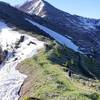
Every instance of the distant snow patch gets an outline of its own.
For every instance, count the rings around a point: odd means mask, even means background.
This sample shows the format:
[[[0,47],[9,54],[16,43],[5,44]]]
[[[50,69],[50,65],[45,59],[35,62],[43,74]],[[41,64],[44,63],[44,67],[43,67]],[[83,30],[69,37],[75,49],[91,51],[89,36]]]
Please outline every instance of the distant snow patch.
[[[96,25],[96,26],[100,26],[100,19],[97,24]]]
[[[25,19],[31,23],[39,28],[48,34],[57,41],[62,44],[75,51],[78,52],[82,53],[83,52],[79,51],[79,47],[72,42],[71,40],[64,36],[59,33],[56,32],[50,29],[35,22],[29,19],[25,18]]]
[[[84,18],[80,17],[79,20],[80,18],[80,24],[82,24],[85,29],[95,29],[95,25],[94,22],[90,21],[88,18]]]
[[[32,14],[34,10],[35,15],[36,14],[37,15],[40,13],[44,6],[44,4],[42,0],[38,0],[34,2],[32,2],[32,3],[28,9],[28,13]]]

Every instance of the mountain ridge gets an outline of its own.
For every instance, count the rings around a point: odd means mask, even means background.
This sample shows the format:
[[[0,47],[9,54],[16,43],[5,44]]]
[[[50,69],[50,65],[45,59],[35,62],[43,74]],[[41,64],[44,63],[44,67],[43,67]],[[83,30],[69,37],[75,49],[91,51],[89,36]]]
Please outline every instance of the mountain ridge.
[[[25,4],[18,9],[27,13],[31,15],[35,15],[34,14],[41,17],[46,21],[47,21],[48,24],[51,24],[52,28],[61,33],[61,31],[63,35],[66,35],[72,38],[75,43],[81,47],[79,48],[85,49],[83,48],[87,48],[87,50],[86,49],[82,51],[87,51],[89,53],[91,53],[91,49],[89,48],[95,48],[95,50],[96,52],[100,52],[96,48],[99,48],[100,44],[100,23],[99,25],[100,21],[99,19],[93,19],[81,17],[82,16],[72,15],[70,14],[60,10],[54,7],[48,3],[46,1],[42,0],[42,4],[41,3],[37,3],[38,5],[37,4],[36,8],[32,9],[28,9],[28,6],[34,7],[35,6],[32,6],[34,2],[38,2],[38,0],[32,0],[30,4],[28,3]],[[41,10],[41,11],[38,10],[42,7],[40,6],[43,5],[44,5]],[[97,59],[99,59],[98,56]],[[40,13],[37,12],[39,11]],[[31,14],[30,12],[31,10]],[[99,54],[100,56],[100,53]]]
[[[21,28],[27,29],[30,30],[34,30],[38,31],[37,27],[33,27],[32,23],[30,23],[24,19],[27,18],[28,18],[39,23],[40,24],[45,26],[61,34],[66,37],[71,39],[75,44],[79,46],[80,50],[86,54],[88,54],[92,56],[96,59],[99,60],[100,58],[100,33],[99,22],[98,20],[90,19],[89,19],[82,17],[74,15],[74,16],[57,9],[52,6],[48,3],[47,2],[40,0],[33,0],[32,3],[33,5],[33,2],[40,2],[42,1],[42,3],[45,2],[45,7],[44,5],[43,10],[47,13],[45,17],[42,17],[38,15],[35,15],[35,13],[32,14],[24,13],[25,11],[22,12],[22,9],[20,12],[20,7],[17,11],[17,9],[12,7],[9,5],[8,7],[7,3],[5,7],[5,5],[2,1],[2,3],[0,3],[1,6],[0,7],[1,10],[0,11],[1,12],[0,16],[18,26]],[[41,32],[39,33],[42,33],[42,31],[40,30]],[[7,18],[4,18],[5,17]],[[22,20],[19,20],[20,19]]]

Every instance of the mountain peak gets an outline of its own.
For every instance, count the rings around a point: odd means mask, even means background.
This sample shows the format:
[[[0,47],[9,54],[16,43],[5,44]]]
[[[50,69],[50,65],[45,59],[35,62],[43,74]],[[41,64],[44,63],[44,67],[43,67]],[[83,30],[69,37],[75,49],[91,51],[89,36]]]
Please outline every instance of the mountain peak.
[[[41,11],[42,11],[45,4],[43,0],[32,0],[29,2],[27,2],[20,7],[19,9],[23,11],[27,12],[31,14],[39,15]],[[27,8],[28,8],[28,9],[27,10]]]

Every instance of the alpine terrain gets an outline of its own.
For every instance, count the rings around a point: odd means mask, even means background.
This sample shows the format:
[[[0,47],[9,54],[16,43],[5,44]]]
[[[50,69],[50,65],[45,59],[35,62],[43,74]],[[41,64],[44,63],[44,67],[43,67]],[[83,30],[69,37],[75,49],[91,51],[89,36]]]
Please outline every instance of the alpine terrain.
[[[47,2],[43,0],[15,0],[17,1],[12,0],[8,1],[9,0],[0,0],[0,100],[100,100],[100,42],[100,19],[94,19],[86,18],[76,15],[72,15],[66,12],[60,10],[56,8]]]

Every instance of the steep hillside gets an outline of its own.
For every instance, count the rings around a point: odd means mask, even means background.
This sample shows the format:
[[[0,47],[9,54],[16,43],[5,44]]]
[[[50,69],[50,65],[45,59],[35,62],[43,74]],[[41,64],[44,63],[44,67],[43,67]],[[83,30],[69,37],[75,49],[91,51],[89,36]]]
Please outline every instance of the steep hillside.
[[[45,50],[40,51],[40,53],[34,57],[33,57],[30,59],[26,59],[26,60],[17,66],[18,70],[19,70],[23,73],[24,73],[29,76],[28,77],[25,81],[24,85],[22,86],[20,94],[21,96],[20,100],[35,100],[33,99],[40,100],[63,100],[74,100],[72,99],[79,100],[98,100],[100,99],[99,88],[99,81],[96,81],[92,79],[86,78],[89,77],[96,77],[92,74],[94,73],[90,74],[87,70],[87,67],[90,68],[90,65],[85,66],[87,64],[88,63],[84,61],[89,59],[88,58],[81,55],[82,61],[84,64],[81,63],[81,68],[79,65],[79,60],[77,55],[78,54],[73,51],[72,51],[67,48],[62,47],[55,42],[56,41],[51,41],[48,39],[44,37],[35,35],[31,35],[34,36],[41,40],[48,41],[46,46],[45,49]],[[71,71],[71,76],[69,76],[69,71]],[[67,52],[62,52],[62,50],[63,49]],[[84,68],[85,67],[86,69],[83,71]],[[86,77],[83,76],[86,75]],[[93,71],[92,69],[91,71]]]
[[[21,3],[22,0],[20,1],[19,6],[13,5],[13,3],[9,5],[7,0],[5,1],[8,3],[0,2],[0,60],[0,100],[19,100],[17,99],[24,100],[100,100],[100,61],[99,63],[100,57],[100,21],[95,19],[84,18],[80,16],[70,14],[59,10],[43,0],[29,0]]]
[[[62,34],[67,37],[71,37],[70,38],[73,42],[77,44],[84,53],[93,55],[96,59],[100,59],[100,51],[99,53],[100,49],[100,20],[85,18],[80,16],[74,15],[72,15],[68,13],[62,11],[54,7],[45,1],[43,0],[34,0],[30,1],[31,2],[25,4],[19,8],[20,10],[25,12],[31,15],[35,15],[34,14],[41,17],[50,25],[51,25],[50,29],[51,28],[56,31]]]

